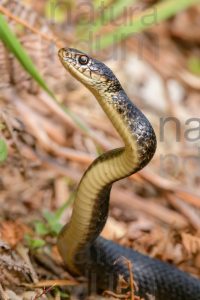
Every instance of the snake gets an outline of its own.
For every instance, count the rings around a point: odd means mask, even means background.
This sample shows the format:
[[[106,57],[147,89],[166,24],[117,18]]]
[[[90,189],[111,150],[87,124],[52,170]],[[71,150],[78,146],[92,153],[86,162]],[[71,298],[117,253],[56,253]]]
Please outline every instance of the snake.
[[[200,300],[200,280],[168,263],[141,253],[132,249],[103,238],[100,234],[108,218],[110,193],[113,183],[139,171],[149,163],[155,153],[157,145],[156,136],[151,124],[145,116],[128,97],[114,73],[102,62],[77,49],[69,48],[61,48],[57,53],[62,64],[69,73],[91,91],[123,141],[124,147],[111,150],[104,153],[95,159],[85,172],[81,179],[76,192],[72,214],[70,221],[64,225],[58,236],[57,243],[59,252],[67,268],[71,274],[88,277],[89,292],[101,292],[107,289],[114,292],[118,291],[121,280],[126,283],[125,288],[131,290],[131,273],[134,280],[134,294],[142,299],[169,300]],[[124,259],[131,263],[126,263]]]

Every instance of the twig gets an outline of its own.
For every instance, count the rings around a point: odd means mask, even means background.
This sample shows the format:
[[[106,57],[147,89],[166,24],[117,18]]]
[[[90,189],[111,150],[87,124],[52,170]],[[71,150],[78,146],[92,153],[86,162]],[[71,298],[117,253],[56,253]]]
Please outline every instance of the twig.
[[[28,255],[28,251],[23,245],[19,244],[18,243],[17,250],[18,252],[23,259],[26,263],[30,270],[31,276],[34,283],[38,282],[38,278],[37,274],[34,269],[32,264]]]
[[[60,106],[50,98],[51,97],[46,94],[47,93],[41,92],[39,96],[40,100],[44,103],[53,111],[59,116],[61,117],[63,121],[72,127],[72,128],[77,129],[81,132],[82,132],[88,135],[89,136],[106,150],[111,148],[112,147],[111,143],[107,140],[102,138],[98,133],[93,130],[91,130],[82,120],[82,124],[86,127],[87,127],[87,130],[84,130],[79,127],[75,123],[72,119],[72,118],[68,116],[64,110],[62,110]]]
[[[3,289],[2,285],[0,283],[0,299],[5,300],[9,300],[6,294]]]
[[[32,300],[36,300],[43,296],[44,295],[45,295],[53,289],[55,285],[54,285],[50,286],[50,287],[46,289],[47,288],[43,288],[43,291],[39,294],[35,296]]]
[[[111,204],[117,205],[118,207],[122,207],[133,211],[138,210],[142,211],[168,225],[178,229],[182,229],[188,226],[188,224],[187,219],[178,213],[165,207],[150,200],[146,201],[140,197],[135,194],[128,192],[125,193],[122,189],[116,189],[114,186],[112,193]]]
[[[189,72],[184,69],[180,70],[179,69],[176,75],[180,78],[179,79],[183,81],[185,85],[189,85],[188,86],[193,88],[194,89],[199,90],[200,88],[200,78],[197,76]]]
[[[30,25],[24,20],[12,14],[9,10],[4,7],[0,5],[0,12],[7,16],[9,18],[22,25],[27,28],[31,31],[37,34],[46,40],[51,42],[55,43],[58,48],[64,47],[62,42],[57,40],[55,37],[48,34],[43,33],[38,30],[40,29],[37,29],[34,27]]]
[[[3,112],[0,113],[2,114],[0,114],[4,122],[5,123],[11,137],[15,146],[15,148],[18,154],[21,158],[21,170],[22,168],[21,172],[22,174],[26,174],[26,169],[25,165],[24,160],[21,154],[20,146],[17,139],[16,134],[13,129],[12,122],[11,118],[8,116]]]
[[[117,294],[111,291],[107,290],[105,290],[103,294],[103,295],[107,296],[111,296],[118,299],[127,299],[127,294]]]
[[[131,296],[131,300],[135,300],[134,291],[134,280],[133,276],[132,265],[131,261],[127,259],[127,263],[129,271],[130,281]]]
[[[181,191],[176,191],[176,193],[175,193],[177,197],[182,199],[183,201],[188,203],[192,205],[198,207],[196,208],[200,208],[200,202],[199,200],[200,196],[198,196],[183,190],[184,191],[179,190]]]
[[[48,287],[57,286],[75,286],[79,284],[78,282],[74,280],[64,279],[54,279],[56,280],[51,280],[39,281],[39,282],[35,284],[31,284],[23,283],[22,285],[27,287],[34,288]]]
[[[93,156],[83,152],[64,147],[61,147],[50,139],[44,130],[42,132],[41,127],[41,125],[42,119],[39,118],[36,113],[23,103],[23,102],[15,100],[15,104],[16,106],[20,111],[23,116],[24,114],[25,121],[31,130],[33,134],[39,141],[45,149],[49,151],[53,151],[58,157],[62,157],[75,161],[88,164],[92,162],[92,160],[96,157],[91,157]]]
[[[193,190],[189,189],[188,187],[184,187],[176,180],[169,180],[165,178],[163,178],[154,172],[151,171],[147,168],[142,170],[139,173],[131,175],[129,178],[134,181],[135,181],[135,176],[138,176],[142,178],[153,185],[158,188],[166,191],[167,192],[172,192],[176,194],[182,198],[189,203],[190,203],[197,206],[198,207],[200,206],[200,202],[196,199],[199,199],[199,195],[196,195]]]
[[[198,231],[200,230],[200,218],[197,212],[190,206],[186,203],[185,203],[179,199],[174,195],[173,194],[169,194],[168,193],[167,198],[171,204],[172,205],[186,217],[189,221],[192,226]]]

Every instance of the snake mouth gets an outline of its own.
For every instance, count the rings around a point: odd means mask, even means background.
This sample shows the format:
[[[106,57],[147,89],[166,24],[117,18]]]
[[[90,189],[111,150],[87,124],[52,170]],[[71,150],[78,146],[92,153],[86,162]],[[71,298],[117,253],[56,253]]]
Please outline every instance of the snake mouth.
[[[64,66],[68,66],[73,63],[74,65],[76,62],[75,58],[73,58],[71,53],[70,52],[67,48],[61,48],[60,50],[59,48],[58,55],[60,60],[63,65],[64,63]]]
[[[60,48],[62,49],[59,49],[58,54],[59,57],[63,59],[64,55],[62,54],[68,50],[64,48]]]

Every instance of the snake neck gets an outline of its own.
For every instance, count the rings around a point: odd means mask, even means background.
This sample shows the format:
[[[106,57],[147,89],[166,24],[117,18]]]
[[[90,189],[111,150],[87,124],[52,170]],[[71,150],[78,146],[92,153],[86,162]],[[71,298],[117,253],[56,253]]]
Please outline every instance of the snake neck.
[[[65,225],[58,238],[58,248],[69,270],[75,273],[79,273],[79,268],[78,264],[83,264],[82,260],[90,246],[102,230],[107,219],[109,202],[110,190],[113,182],[132,174],[144,167],[152,157],[156,148],[156,140],[154,132],[149,122],[146,118],[134,105],[129,99],[123,90],[120,87],[119,90],[114,92],[107,91],[99,92],[95,90],[94,94],[115,128],[124,141],[125,147],[112,150],[103,154],[94,161],[86,171],[78,187],[71,219],[69,223]],[[84,255],[79,255],[81,253]]]

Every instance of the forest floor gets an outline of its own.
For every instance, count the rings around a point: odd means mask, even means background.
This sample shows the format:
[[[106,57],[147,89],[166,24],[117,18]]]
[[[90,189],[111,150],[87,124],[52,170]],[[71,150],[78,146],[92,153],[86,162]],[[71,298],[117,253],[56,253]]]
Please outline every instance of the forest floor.
[[[4,300],[11,299],[63,299],[69,297],[73,299],[80,299],[80,294],[86,285],[85,279],[71,276],[65,268],[56,248],[56,237],[62,225],[69,221],[73,203],[73,193],[85,170],[99,154],[122,145],[120,138],[90,92],[66,72],[58,60],[57,51],[48,40],[43,39],[39,34],[28,29],[19,36],[23,45],[62,105],[66,106],[87,126],[87,130],[80,126],[36,84],[4,46],[0,43],[0,140],[6,143],[9,152],[5,161],[0,150],[0,271],[0,298]],[[139,35],[140,38],[129,37],[125,44],[96,54],[97,58],[103,60],[116,74],[130,98],[147,115],[155,130],[158,142],[157,150],[153,159],[145,169],[134,175],[114,184],[111,196],[109,217],[101,236],[149,255],[171,263],[200,278],[200,123],[199,91],[200,87],[200,41],[199,6],[187,10]],[[31,26],[35,26],[43,13],[42,4],[29,0],[37,17]],[[61,41],[64,35],[61,25],[54,24],[47,32],[58,36]],[[7,9],[17,14],[17,1],[7,1]],[[25,9],[25,14],[18,16],[28,22],[33,13]],[[65,38],[67,47],[73,43],[73,35],[68,32]],[[47,26],[43,15],[41,29]],[[131,298],[125,294],[124,299]],[[17,23],[12,20],[12,25]]]

